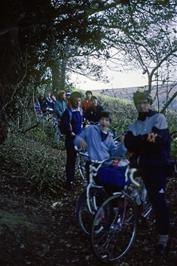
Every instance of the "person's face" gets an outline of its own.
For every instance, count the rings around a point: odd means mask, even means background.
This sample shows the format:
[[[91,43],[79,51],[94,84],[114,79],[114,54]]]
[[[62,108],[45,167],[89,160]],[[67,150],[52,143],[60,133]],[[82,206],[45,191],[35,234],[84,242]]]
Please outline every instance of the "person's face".
[[[66,98],[66,93],[63,93],[62,98],[64,101]]]
[[[102,117],[99,121],[101,127],[105,129],[106,129],[110,127],[110,119],[105,117]]]
[[[91,93],[87,93],[86,96],[87,99],[90,100],[92,96],[92,94]]]
[[[72,107],[75,108],[77,108],[81,106],[81,98],[78,97],[78,98],[73,99]]]
[[[141,101],[135,105],[138,112],[148,112],[150,109],[150,103],[147,101]]]

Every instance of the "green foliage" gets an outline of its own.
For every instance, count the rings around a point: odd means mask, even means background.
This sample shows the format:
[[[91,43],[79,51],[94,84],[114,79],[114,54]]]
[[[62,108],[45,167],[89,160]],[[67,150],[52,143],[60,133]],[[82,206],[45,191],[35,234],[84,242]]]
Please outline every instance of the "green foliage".
[[[171,147],[171,152],[172,156],[176,161],[177,159],[177,137],[174,139],[173,139]]]
[[[57,143],[55,138],[56,130],[56,129],[52,123],[52,120],[50,119],[48,120],[44,118],[40,120],[38,126],[30,130],[26,133],[26,137],[45,145],[48,145],[53,148],[59,148],[63,149],[64,143],[62,137],[61,138],[59,143]],[[34,124],[34,121],[33,122]]]
[[[166,116],[167,118],[170,131],[171,132],[173,132],[177,130],[177,112],[173,111],[169,111],[171,112],[168,112]]]
[[[42,127],[37,127],[33,129],[32,129],[29,135],[31,137],[35,140],[41,143],[47,143],[48,137],[46,133]]]
[[[171,133],[175,132],[177,129],[177,112],[168,112],[167,116],[169,127]],[[171,152],[172,156],[176,161],[177,159],[177,136],[175,133],[176,137],[172,138],[171,148]]]
[[[117,134],[120,134],[126,131],[129,125],[136,117],[137,116],[135,108],[133,104],[128,101],[124,100],[117,99],[109,96],[99,95],[98,93],[98,98],[100,103],[103,107],[103,108],[111,113],[112,121],[112,128],[114,128],[116,130]]]
[[[25,177],[30,181],[31,185],[36,191],[41,192],[46,192],[57,194],[60,188],[63,181],[63,169],[64,165],[63,164],[64,160],[62,152],[58,150],[54,150],[49,146],[39,143],[33,140],[30,140],[23,136],[19,134],[9,134],[5,144],[7,149],[10,151],[2,155],[7,159],[18,164],[23,169]]]

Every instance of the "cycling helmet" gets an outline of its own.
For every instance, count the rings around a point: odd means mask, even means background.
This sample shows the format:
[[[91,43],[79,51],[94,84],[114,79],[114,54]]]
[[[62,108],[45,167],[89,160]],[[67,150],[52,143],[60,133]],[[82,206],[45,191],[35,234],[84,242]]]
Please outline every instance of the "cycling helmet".
[[[133,95],[133,100],[135,105],[136,105],[141,102],[143,101],[147,101],[148,103],[152,104],[152,98],[148,90],[140,91],[142,90],[137,90]]]

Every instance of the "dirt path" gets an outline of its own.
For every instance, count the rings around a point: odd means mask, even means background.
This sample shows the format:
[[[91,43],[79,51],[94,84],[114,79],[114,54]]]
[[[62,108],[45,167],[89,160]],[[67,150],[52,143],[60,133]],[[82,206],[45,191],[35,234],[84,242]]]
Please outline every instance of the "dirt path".
[[[79,183],[72,192],[65,191],[62,187],[58,194],[55,198],[44,195],[40,197],[31,191],[28,182],[23,179],[23,175],[20,170],[19,166],[13,165],[9,168],[5,162],[1,162],[0,169],[1,178],[0,181],[0,265],[5,266],[23,266],[27,265],[38,266],[86,266],[90,265],[95,266],[99,266],[103,265],[94,256],[91,250],[89,240],[82,235],[78,227],[75,216],[75,204],[81,189]],[[153,246],[156,240],[155,235],[154,228],[150,227],[145,229],[138,227],[138,234],[136,242],[129,255],[118,265],[123,266],[141,266],[152,265],[171,266],[177,265],[171,261],[172,256],[166,261],[153,258]],[[171,215],[173,219],[173,225],[171,231],[172,244],[171,245],[171,250],[177,250],[177,232],[176,228],[177,222],[176,206],[177,200],[177,182],[175,181],[169,187],[169,196],[171,208]],[[53,201],[58,201],[59,203],[56,209],[51,208]]]

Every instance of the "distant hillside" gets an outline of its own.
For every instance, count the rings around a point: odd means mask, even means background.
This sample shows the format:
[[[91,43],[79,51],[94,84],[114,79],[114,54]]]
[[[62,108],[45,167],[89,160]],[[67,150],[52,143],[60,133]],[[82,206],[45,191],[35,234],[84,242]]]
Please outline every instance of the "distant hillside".
[[[128,88],[107,89],[99,90],[94,90],[93,93],[95,92],[103,95],[107,95],[115,98],[124,99],[132,101],[133,94],[136,90],[142,88],[140,87],[130,87]],[[161,86],[159,89],[160,93],[159,94],[159,102],[158,104],[157,99],[155,100],[154,104],[156,107],[159,103],[159,105],[161,108],[166,101],[166,95],[167,87],[165,86]],[[177,98],[173,100],[174,101],[170,104],[169,108],[173,110],[177,111]],[[170,95],[174,95],[172,94],[177,91],[177,84],[173,89]],[[155,99],[155,89],[153,89],[152,95]]]

